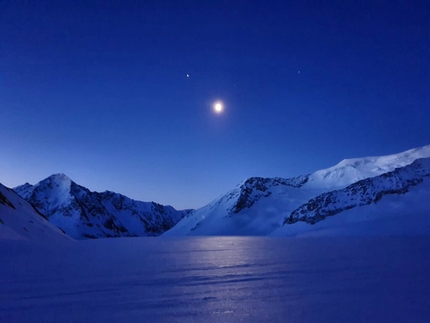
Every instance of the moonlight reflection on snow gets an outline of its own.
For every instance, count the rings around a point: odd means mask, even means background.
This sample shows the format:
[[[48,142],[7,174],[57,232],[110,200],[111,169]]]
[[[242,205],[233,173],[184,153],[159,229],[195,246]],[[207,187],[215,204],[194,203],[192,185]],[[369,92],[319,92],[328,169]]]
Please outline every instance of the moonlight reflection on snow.
[[[195,238],[127,238],[78,241],[54,247],[19,241],[0,241],[0,322],[89,322],[93,321],[112,322],[297,322],[325,322],[402,321],[425,322],[430,319],[430,309],[428,305],[430,280],[429,237],[327,238],[297,238],[227,237]]]

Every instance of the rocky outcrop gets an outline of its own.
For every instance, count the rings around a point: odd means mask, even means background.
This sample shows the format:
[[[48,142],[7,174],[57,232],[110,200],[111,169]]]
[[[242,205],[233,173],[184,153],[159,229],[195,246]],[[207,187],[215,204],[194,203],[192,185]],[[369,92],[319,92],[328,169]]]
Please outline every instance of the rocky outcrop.
[[[375,203],[382,199],[384,196],[392,194],[404,194],[408,192],[410,187],[415,186],[422,182],[424,178],[430,176],[430,158],[426,158],[415,160],[412,164],[378,176],[359,181],[341,190],[337,190],[322,194],[310,200],[295,210],[284,220],[284,224],[293,224],[300,221],[313,224],[323,220],[327,217],[335,215],[349,209]]]

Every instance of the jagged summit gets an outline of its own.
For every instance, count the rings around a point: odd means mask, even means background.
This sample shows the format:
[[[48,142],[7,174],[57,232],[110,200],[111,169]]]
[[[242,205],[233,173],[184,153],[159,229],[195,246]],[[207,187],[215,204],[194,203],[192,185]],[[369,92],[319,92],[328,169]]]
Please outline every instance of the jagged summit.
[[[71,180],[66,174],[62,173],[55,173],[57,174],[53,174],[46,179],[48,179],[52,180],[67,181],[71,181]]]
[[[51,222],[63,229],[67,234],[76,239],[129,236],[156,236],[169,229],[190,211],[178,211],[170,206],[165,206],[152,202],[143,202],[134,200],[115,192],[107,191],[100,193],[91,191],[84,187],[77,184],[63,173],[52,175],[33,186],[27,183],[14,189],[17,193],[31,203],[41,212],[47,216]]]
[[[57,173],[59,174],[54,174],[34,185],[32,185],[27,182],[24,184],[14,188],[14,191],[18,193],[22,197],[26,199],[32,194],[34,190],[38,188],[43,190],[47,188],[52,189],[56,188],[61,191],[65,191],[69,190],[72,183],[72,180],[68,176],[63,173]]]

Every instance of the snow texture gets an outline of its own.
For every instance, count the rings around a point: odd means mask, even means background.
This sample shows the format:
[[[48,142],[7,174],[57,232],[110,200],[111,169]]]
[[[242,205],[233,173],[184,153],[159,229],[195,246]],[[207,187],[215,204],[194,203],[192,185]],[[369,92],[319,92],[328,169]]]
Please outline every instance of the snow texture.
[[[411,149],[401,153],[386,156],[346,159],[334,166],[326,169],[320,170],[310,175],[306,187],[330,189],[341,188],[345,187],[360,180],[377,176],[395,170],[395,169],[409,165],[417,159],[430,157],[430,144],[419,148]]]
[[[67,234],[76,239],[110,237],[157,236],[170,228],[186,215],[188,211],[178,211],[170,206],[165,206],[152,202],[144,202],[133,200],[120,194],[108,191],[100,193],[91,191],[73,182],[65,174],[55,174],[33,186],[27,183],[16,188],[15,191],[35,206],[37,210],[46,215],[52,223],[63,229]]]
[[[325,193],[309,201],[292,212],[289,217],[285,219],[284,224],[292,224],[301,221],[313,224],[323,220],[328,216],[332,216],[349,209],[366,205],[375,204],[387,195],[397,194],[397,195],[409,193],[411,188],[420,184],[430,176],[430,158],[416,160],[412,164],[375,177],[359,181],[343,189]],[[427,191],[427,185],[423,186],[419,185],[423,190]],[[422,202],[428,204],[427,199],[423,199]]]
[[[424,216],[429,209],[426,197],[412,205],[404,203],[414,199],[410,197],[411,192],[423,196],[422,190],[429,192],[423,176],[418,168],[408,167],[418,159],[430,159],[430,145],[387,156],[346,159],[334,166],[314,173],[293,178],[270,178],[254,177],[244,180],[235,188],[200,209],[178,211],[171,207],[153,203],[136,201],[119,194],[107,191],[102,193],[92,192],[85,188],[76,184],[63,174],[53,175],[33,186],[27,183],[14,189],[23,197],[49,218],[51,222],[64,230],[72,237],[78,239],[109,237],[164,236],[184,236],[251,235],[255,236],[272,235],[277,236],[284,235],[288,236],[298,233],[297,228],[306,228],[306,233],[322,226],[303,227],[296,222],[304,222],[308,225],[315,224],[332,216],[340,217],[356,215],[358,219],[365,219],[368,211],[381,214],[392,212],[391,208],[382,209],[380,200],[385,200],[389,194],[401,194],[397,203],[403,204],[403,216],[410,219],[419,213],[419,223],[428,223],[430,219]],[[389,221],[404,222],[404,219],[392,216]],[[396,169],[403,170],[400,176],[386,174],[396,174]],[[420,205],[425,205],[421,213],[417,212]],[[346,212],[354,207],[355,212]],[[372,219],[381,218],[373,215]]]
[[[28,240],[40,242],[54,243],[60,243],[66,241],[70,241],[73,240],[60,229],[48,221],[46,217],[35,209],[33,206],[23,199],[12,190],[0,184],[0,240],[6,239],[9,240]]]
[[[318,217],[308,215],[309,223],[315,223],[329,215],[339,214],[353,207],[361,207],[357,213],[358,218],[365,218],[359,212],[364,214],[368,211],[364,206],[377,201],[396,191],[405,193],[409,192],[407,182],[411,181],[429,193],[427,186],[422,186],[423,176],[419,168],[405,168],[416,160],[430,157],[430,145],[387,156],[350,159],[344,160],[335,166],[306,175],[290,179],[253,177],[242,182],[233,190],[215,200],[208,205],[191,213],[162,236],[223,235],[290,235],[290,225],[296,222],[297,214],[311,209],[322,210],[321,206],[312,205],[316,203],[326,203],[324,216]],[[404,205],[405,217],[412,216],[417,205]],[[404,168],[402,179],[383,175]],[[428,205],[427,199],[423,198],[418,204],[423,203]],[[369,196],[365,194],[357,195],[358,191],[368,192]],[[426,220],[430,224],[430,216]],[[294,227],[291,232],[296,232]],[[369,179],[376,177],[374,181]],[[426,219],[421,217],[422,222]]]
[[[43,246],[25,241],[0,241],[0,322],[208,322],[417,322],[430,322],[430,258],[427,253],[430,248],[430,237],[422,237],[332,238],[310,238],[302,239],[251,237],[196,237],[163,239],[159,238],[129,238],[74,241],[68,246]]]

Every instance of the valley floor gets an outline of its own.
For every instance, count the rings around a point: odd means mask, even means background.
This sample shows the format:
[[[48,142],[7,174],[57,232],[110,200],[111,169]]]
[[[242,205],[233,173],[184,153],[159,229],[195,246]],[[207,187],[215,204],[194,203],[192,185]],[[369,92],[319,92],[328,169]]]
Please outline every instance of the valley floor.
[[[20,241],[0,241],[0,322],[391,322],[430,322],[430,237],[326,238],[201,237],[190,238],[124,238],[69,242],[63,245],[49,246]]]

